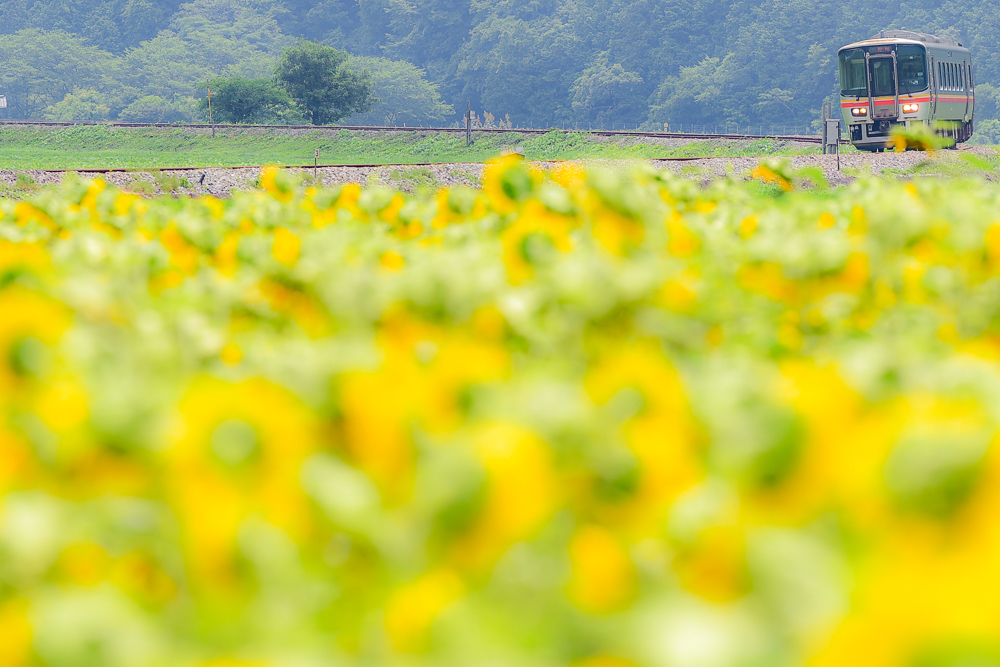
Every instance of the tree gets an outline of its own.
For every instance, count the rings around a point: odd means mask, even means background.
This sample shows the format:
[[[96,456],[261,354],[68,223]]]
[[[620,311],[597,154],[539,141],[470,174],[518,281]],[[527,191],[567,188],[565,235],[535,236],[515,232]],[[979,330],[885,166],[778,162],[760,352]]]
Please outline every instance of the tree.
[[[354,113],[363,113],[369,111],[375,101],[371,88],[371,78],[367,69],[359,73],[348,68],[348,54],[343,51],[304,40],[297,45],[285,49],[275,72],[276,78],[308,116],[314,125],[332,124]]]
[[[81,39],[62,31],[45,32],[37,29],[26,29],[11,35],[0,35],[0,89],[7,97],[11,116],[17,118],[29,118],[62,100],[77,88],[86,88],[104,92],[117,86],[114,57],[110,54],[88,45]]]
[[[520,122],[574,122],[574,117],[570,108],[570,88],[581,72],[582,45],[570,26],[557,17],[541,16],[527,20],[510,16],[491,16],[475,27],[461,49],[457,73],[465,82],[463,97],[498,116],[509,114]],[[519,12],[530,17],[534,14],[534,3],[524,2],[525,7]]]
[[[43,115],[46,119],[56,121],[86,121],[107,120],[110,114],[110,108],[105,102],[102,94],[94,90],[86,89],[79,89],[66,95],[61,101],[51,106],[47,107]]]
[[[270,79],[217,78],[208,82],[208,89],[212,91],[212,116],[215,121],[226,123],[266,123],[280,121],[291,116],[296,116],[294,103],[286,91]],[[209,106],[207,97],[199,100],[199,109],[207,118]]]
[[[427,80],[423,70],[407,62],[389,60],[384,57],[351,57],[349,64],[355,71],[371,71],[373,93],[378,99],[369,112],[352,115],[350,119],[351,124],[397,125],[403,122],[410,125],[440,123],[447,116],[454,114],[454,107],[442,102],[436,85]]]
[[[592,66],[587,68],[571,87],[573,110],[584,114],[584,118],[604,127],[617,121],[621,123],[624,118],[634,118],[643,107],[644,99],[638,95],[643,79],[635,73],[626,70],[618,63],[608,67],[607,52],[602,52]]]
[[[192,98],[181,97],[172,101],[167,100],[159,96],[147,95],[137,99],[123,109],[118,115],[118,119],[123,122],[140,122],[168,123],[194,120],[196,116],[197,101]]]

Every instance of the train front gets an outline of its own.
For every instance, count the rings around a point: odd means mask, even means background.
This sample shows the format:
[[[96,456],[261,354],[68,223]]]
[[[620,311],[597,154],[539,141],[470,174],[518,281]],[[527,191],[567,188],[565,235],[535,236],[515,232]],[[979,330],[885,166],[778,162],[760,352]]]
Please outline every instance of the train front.
[[[871,39],[843,47],[839,52],[842,113],[852,144],[860,150],[881,151],[887,147],[892,128],[897,125],[927,124],[930,114],[930,99],[926,50],[922,44],[908,40],[892,39]]]

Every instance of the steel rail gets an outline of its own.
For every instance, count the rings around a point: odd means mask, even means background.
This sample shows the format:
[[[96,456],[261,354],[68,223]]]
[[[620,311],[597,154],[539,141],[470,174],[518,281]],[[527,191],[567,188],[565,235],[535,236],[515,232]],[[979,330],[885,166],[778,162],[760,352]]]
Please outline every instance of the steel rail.
[[[211,169],[228,170],[250,169],[259,170],[267,166],[283,169],[296,169],[307,170],[333,168],[381,168],[404,167],[461,166],[484,166],[482,162],[426,162],[418,163],[323,164],[285,165],[249,165],[154,167],[143,168],[135,167],[31,169],[16,169],[10,171],[53,173],[138,173],[189,171],[206,171]],[[651,161],[692,161],[710,159],[737,159],[741,156],[704,156],[700,157],[678,157],[636,158]],[[562,163],[574,160],[554,159],[546,160],[528,160],[533,163]]]
[[[90,121],[53,121],[5,120],[0,122],[0,126],[9,125],[57,127],[94,126],[129,128],[213,129],[237,129],[241,130],[256,129],[314,131],[336,131],[343,130],[356,131],[464,133],[466,128],[424,127],[281,125],[200,124],[150,123],[133,123]],[[627,136],[653,138],[696,139],[719,139],[742,140],[770,139],[780,141],[792,141],[806,143],[821,143],[823,138],[813,135],[798,135],[709,133],[657,132],[633,130],[582,130],[558,128],[473,128],[473,133],[498,134],[514,133],[521,134],[546,134],[552,132],[561,132],[565,134],[586,134],[598,136]],[[843,138],[841,143],[848,143]]]

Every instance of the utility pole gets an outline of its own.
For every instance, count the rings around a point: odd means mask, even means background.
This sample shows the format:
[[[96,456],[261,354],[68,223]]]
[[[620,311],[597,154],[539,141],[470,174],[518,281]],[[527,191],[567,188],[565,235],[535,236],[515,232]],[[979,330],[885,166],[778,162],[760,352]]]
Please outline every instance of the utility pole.
[[[472,143],[471,138],[471,101],[467,101],[466,128],[466,132],[467,148],[471,146]]]
[[[212,131],[212,136],[214,140],[215,137],[215,131],[214,122],[212,114],[211,97],[211,93],[210,88],[207,87],[208,93],[208,102],[210,117],[210,123]]]
[[[826,124],[828,117],[828,102],[824,101],[822,105],[822,109],[821,113],[822,119],[822,126],[824,129],[824,141],[822,145],[822,153],[827,154],[828,150],[826,140],[825,142],[826,132]]]

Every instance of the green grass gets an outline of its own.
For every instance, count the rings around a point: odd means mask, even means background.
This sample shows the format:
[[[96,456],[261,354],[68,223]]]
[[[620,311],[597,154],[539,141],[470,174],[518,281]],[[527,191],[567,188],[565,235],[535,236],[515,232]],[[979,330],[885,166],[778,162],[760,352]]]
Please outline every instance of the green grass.
[[[284,131],[258,130],[219,130],[214,140],[208,133],[179,128],[116,128],[97,125],[61,128],[0,127],[0,168],[15,169],[78,168],[165,168],[183,166],[222,166],[275,164],[301,165],[313,163],[313,150],[320,149],[320,164],[349,164],[447,162],[481,162],[498,155],[504,145],[521,145],[530,160],[585,159],[642,159],[670,157],[785,155],[819,152],[818,147],[804,147],[766,140],[748,141],[697,141],[672,148],[637,137],[599,138],[580,133],[551,132],[543,135],[522,135],[517,132],[475,135],[474,146],[466,148],[464,135],[427,132],[394,133],[326,130],[294,135]]]

